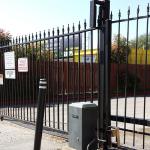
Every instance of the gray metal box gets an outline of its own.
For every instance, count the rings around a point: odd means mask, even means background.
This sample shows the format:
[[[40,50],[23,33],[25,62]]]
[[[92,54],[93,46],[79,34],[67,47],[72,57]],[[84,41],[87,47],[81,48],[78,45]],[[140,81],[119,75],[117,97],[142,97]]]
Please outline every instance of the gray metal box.
[[[97,119],[97,105],[89,102],[81,102],[77,103],[73,103],[69,105],[69,146],[76,149],[77,150],[86,150],[87,145],[96,137]]]

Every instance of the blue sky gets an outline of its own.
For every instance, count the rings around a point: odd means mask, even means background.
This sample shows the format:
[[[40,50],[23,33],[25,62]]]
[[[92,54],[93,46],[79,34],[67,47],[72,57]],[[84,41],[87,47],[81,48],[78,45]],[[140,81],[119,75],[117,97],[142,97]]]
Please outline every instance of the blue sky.
[[[60,27],[63,25],[67,26],[69,24],[75,23],[76,26],[80,20],[82,24],[86,18],[87,22],[89,22],[89,6],[90,0],[0,0],[1,9],[0,10],[0,28],[2,28],[7,31],[8,31],[14,36],[22,35],[27,34],[34,32],[33,33],[49,29]],[[111,10],[113,11],[114,17],[116,17],[119,9],[122,11],[122,18],[126,18],[126,14],[128,6],[130,5],[131,9],[131,13],[134,17],[136,14],[136,9],[138,4],[140,5],[141,13],[142,14],[146,14],[146,9],[147,5],[150,1],[150,0],[111,0]]]

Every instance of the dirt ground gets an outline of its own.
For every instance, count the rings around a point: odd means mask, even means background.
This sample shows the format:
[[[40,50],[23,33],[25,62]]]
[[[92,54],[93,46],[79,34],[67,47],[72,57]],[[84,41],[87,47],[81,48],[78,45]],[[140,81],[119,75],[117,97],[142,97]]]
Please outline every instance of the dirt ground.
[[[34,142],[34,134],[35,134],[34,130],[20,126],[11,122],[7,121],[3,120],[5,121],[0,121],[0,150],[33,150]],[[63,139],[58,137],[43,133],[42,141],[41,146],[41,150],[62,150],[67,146],[67,142]]]

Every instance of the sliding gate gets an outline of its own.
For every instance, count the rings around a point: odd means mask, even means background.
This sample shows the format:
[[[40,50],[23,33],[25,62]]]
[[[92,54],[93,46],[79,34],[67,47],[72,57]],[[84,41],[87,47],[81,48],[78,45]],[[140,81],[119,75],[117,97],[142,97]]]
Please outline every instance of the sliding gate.
[[[150,66],[150,57],[149,52],[150,46],[149,42],[150,38],[149,31],[149,4],[147,8],[147,15],[140,17],[140,9],[138,8],[136,17],[130,17],[130,8],[128,11],[128,19],[121,19],[121,11],[117,20],[113,20],[111,14],[109,21],[109,3],[98,2],[93,5],[91,1],[91,27],[87,28],[86,20],[83,24],[79,22],[77,27],[73,25],[46,31],[21,37],[13,38],[12,41],[1,41],[0,48],[0,115],[32,123],[36,123],[37,107],[38,83],[41,78],[46,78],[47,82],[47,94],[45,97],[46,106],[45,104],[44,126],[53,131],[67,135],[68,131],[68,116],[69,104],[73,102],[88,101],[94,102],[99,105],[98,130],[98,137],[101,139],[106,139],[106,131],[108,126],[120,127],[121,144],[125,144],[129,146],[134,146],[140,149],[149,148],[150,133],[149,126],[150,111],[149,107],[150,97],[149,99],[150,80],[149,76]],[[98,7],[99,14],[97,17],[94,11]],[[141,33],[143,33],[143,45],[141,45]],[[135,37],[130,38],[134,33]]]

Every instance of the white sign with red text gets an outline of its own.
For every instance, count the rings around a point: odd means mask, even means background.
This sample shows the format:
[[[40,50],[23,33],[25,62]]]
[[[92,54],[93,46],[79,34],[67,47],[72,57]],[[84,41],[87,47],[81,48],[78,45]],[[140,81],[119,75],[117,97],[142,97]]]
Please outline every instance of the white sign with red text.
[[[18,72],[28,72],[28,58],[26,57],[22,58],[18,58]]]

